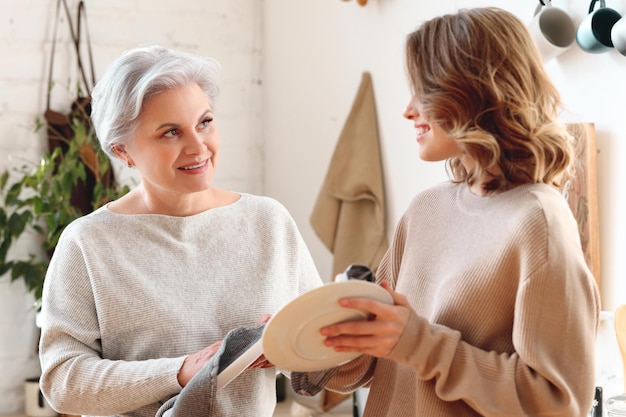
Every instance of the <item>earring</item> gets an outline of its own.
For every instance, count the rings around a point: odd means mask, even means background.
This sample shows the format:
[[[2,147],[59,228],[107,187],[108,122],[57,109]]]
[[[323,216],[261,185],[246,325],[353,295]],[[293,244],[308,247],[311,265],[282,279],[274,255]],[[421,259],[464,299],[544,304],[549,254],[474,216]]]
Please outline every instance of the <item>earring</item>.
[[[133,168],[133,164],[129,161],[127,161],[127,167],[129,168]]]

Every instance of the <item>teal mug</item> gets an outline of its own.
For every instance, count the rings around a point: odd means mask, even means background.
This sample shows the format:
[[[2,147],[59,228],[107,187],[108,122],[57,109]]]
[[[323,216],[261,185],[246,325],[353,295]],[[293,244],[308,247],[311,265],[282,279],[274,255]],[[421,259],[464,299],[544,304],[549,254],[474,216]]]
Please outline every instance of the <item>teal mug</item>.
[[[600,0],[601,6],[597,9],[594,8],[598,0],[592,0],[589,9],[589,13],[583,20],[578,27],[576,34],[576,40],[581,49],[590,53],[604,53],[614,48],[611,34],[613,26],[621,19],[620,13],[615,10],[605,6],[605,0]]]

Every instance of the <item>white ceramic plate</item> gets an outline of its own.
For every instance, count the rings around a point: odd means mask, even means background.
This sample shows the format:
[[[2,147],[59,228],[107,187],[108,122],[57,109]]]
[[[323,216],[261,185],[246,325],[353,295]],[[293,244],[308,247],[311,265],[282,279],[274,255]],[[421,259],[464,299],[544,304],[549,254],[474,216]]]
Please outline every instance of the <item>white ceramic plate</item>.
[[[257,358],[263,354],[263,350],[262,339],[260,339],[245,351],[227,367],[218,374],[217,379],[217,388],[218,390],[224,387],[251,365]]]
[[[266,325],[262,339],[264,356],[278,368],[292,371],[307,372],[327,369],[340,365],[361,355],[357,352],[338,352],[324,345],[324,338],[319,331],[322,327],[340,322],[362,320],[368,319],[366,311],[338,306],[338,299],[346,297],[369,298],[391,304],[393,299],[383,288],[376,284],[364,281],[352,280],[343,282],[333,282],[309,291],[297,297],[275,314]]]

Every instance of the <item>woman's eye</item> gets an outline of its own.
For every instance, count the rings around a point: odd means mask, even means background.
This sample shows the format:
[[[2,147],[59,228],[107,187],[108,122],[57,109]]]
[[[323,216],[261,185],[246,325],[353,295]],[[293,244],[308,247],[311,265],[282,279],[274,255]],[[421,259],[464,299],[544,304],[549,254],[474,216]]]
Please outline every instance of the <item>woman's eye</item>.
[[[200,123],[200,127],[204,128],[209,126],[208,125],[213,121],[213,118],[206,118]]]
[[[163,134],[164,137],[175,137],[177,134],[177,129],[171,129]]]

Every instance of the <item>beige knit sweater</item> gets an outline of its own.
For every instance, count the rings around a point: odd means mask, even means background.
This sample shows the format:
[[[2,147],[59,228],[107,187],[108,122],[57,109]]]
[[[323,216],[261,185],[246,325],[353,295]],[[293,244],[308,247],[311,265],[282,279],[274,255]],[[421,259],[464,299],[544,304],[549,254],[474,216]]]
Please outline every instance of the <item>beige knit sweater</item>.
[[[396,289],[407,296],[414,310],[405,332],[389,357],[378,361],[364,356],[344,366],[328,387],[346,392],[371,381],[371,388],[364,417],[470,417],[481,416],[518,417],[522,416],[583,417],[589,412],[594,391],[594,344],[599,311],[599,297],[596,283],[583,258],[576,224],[565,200],[555,189],[545,185],[526,185],[498,195],[482,197],[472,194],[466,186],[444,183],[420,194],[414,199],[398,225],[392,245],[381,262],[377,278],[392,282]]]

